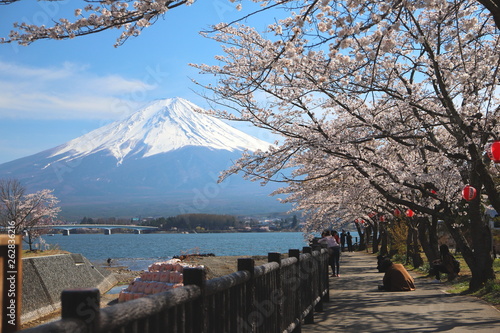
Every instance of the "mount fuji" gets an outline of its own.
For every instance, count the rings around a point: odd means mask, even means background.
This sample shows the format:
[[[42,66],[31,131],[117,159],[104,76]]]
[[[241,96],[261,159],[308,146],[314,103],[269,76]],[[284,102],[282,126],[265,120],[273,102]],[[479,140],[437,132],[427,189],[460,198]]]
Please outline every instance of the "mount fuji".
[[[29,192],[46,188],[54,190],[62,208],[61,216],[68,219],[90,216],[106,217],[115,216],[169,216],[186,213],[251,214],[285,211],[289,209],[268,195],[278,186],[260,186],[235,174],[218,185],[217,180],[220,173],[231,165],[245,151],[267,150],[270,144],[236,129],[218,119],[196,111],[201,108],[181,98],[172,98],[153,102],[123,120],[114,122],[54,148],[0,165],[0,178],[14,178],[20,180]]]

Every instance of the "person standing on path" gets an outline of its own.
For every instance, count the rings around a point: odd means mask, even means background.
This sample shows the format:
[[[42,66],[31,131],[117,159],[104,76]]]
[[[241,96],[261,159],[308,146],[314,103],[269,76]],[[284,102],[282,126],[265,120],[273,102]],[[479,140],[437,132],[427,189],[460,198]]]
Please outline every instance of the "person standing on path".
[[[352,236],[349,231],[348,231],[346,235],[346,239],[347,243],[348,252],[353,252],[352,237]]]
[[[330,233],[332,233],[332,237],[336,240],[337,245],[332,247],[332,253],[333,267],[335,267],[333,275],[335,277],[340,277],[339,271],[340,269],[340,240],[337,231],[334,230]]]
[[[340,248],[340,240],[336,231],[331,231],[325,230],[322,234],[322,238],[317,241],[321,244],[326,244],[328,250],[329,256],[329,263],[331,267],[332,271],[332,276],[335,277],[339,276],[339,270]]]
[[[342,229],[342,231],[340,235],[341,245],[341,251],[344,252],[346,243],[346,235],[345,230]]]

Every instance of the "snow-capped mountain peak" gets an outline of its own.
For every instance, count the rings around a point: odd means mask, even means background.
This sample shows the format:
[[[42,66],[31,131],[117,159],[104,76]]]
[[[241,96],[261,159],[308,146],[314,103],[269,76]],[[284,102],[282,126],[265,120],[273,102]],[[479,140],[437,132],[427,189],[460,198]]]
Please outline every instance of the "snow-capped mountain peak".
[[[172,98],[155,101],[121,121],[117,121],[88,133],[54,149],[52,156],[64,155],[63,159],[67,161],[72,159],[84,157],[99,152],[104,152],[115,157],[119,165],[126,157],[142,158],[164,153],[188,146],[199,146],[230,151],[241,150],[267,150],[271,144],[253,137],[230,126],[218,119],[198,112],[201,108],[190,102],[181,98]]]
[[[59,146],[0,165],[0,178],[18,178],[30,192],[50,188],[59,199],[65,218],[80,219],[84,216],[170,216],[188,213],[244,214],[281,211],[291,209],[268,197],[278,188],[279,184],[268,184],[264,187],[257,183],[247,181],[237,175],[232,175],[222,183],[218,183],[218,176],[242,155],[243,150],[267,150],[270,144],[248,135],[215,118],[195,111],[198,106],[179,98],[155,101],[123,120],[112,123]]]

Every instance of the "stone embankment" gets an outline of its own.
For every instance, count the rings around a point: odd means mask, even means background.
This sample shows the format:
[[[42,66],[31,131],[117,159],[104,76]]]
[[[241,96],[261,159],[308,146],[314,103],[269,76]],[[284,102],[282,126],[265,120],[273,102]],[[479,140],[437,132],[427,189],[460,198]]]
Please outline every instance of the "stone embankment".
[[[60,309],[61,306],[60,297],[62,290],[66,289],[83,288],[98,288],[103,294],[117,284],[117,280],[111,272],[95,266],[80,254],[61,254],[55,255],[27,258],[23,259],[22,304],[21,322],[28,322],[50,314]]]

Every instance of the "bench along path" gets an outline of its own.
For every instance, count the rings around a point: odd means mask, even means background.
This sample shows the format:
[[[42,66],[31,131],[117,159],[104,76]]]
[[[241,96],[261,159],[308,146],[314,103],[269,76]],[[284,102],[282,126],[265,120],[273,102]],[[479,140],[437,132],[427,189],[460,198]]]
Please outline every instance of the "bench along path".
[[[302,333],[319,332],[439,332],[500,332],[500,311],[485,302],[471,296],[454,295],[445,293],[446,285],[432,283],[430,278],[420,277],[410,272],[415,279],[417,290],[410,292],[388,292],[378,291],[378,285],[382,284],[383,273],[377,273],[375,256],[361,252],[345,253],[341,254],[340,277],[330,277],[330,302],[324,304],[324,312],[315,313],[315,323],[302,326]]]

